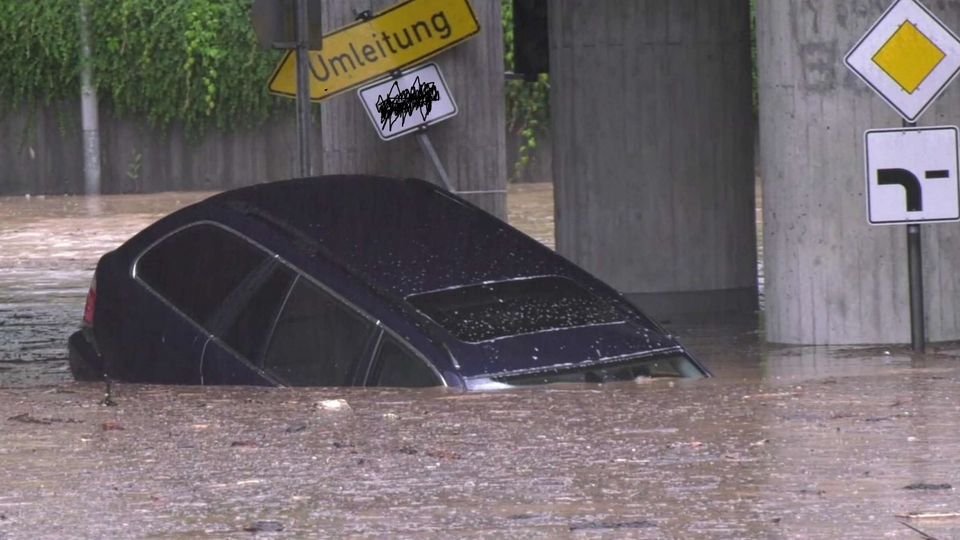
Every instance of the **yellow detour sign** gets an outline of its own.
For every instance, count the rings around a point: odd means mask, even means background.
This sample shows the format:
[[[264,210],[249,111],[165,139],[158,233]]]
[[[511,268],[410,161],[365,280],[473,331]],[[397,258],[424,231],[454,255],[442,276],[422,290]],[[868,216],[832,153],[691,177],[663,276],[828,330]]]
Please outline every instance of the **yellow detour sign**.
[[[468,0],[406,0],[380,13],[371,19],[354,23],[324,36],[321,51],[310,51],[311,68],[310,86],[311,100],[318,101],[381,77],[393,71],[422,61],[458,44],[479,32],[480,26]],[[272,93],[292,98],[296,96],[296,51],[288,51],[275,71],[269,83],[269,89]]]

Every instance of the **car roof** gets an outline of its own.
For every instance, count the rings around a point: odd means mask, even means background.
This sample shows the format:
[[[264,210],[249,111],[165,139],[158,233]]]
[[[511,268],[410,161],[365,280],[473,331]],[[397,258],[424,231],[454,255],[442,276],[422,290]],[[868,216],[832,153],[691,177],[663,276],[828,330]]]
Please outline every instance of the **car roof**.
[[[306,238],[326,255],[375,288],[401,298],[418,293],[480,283],[543,275],[569,275],[571,265],[534,240],[476,207],[422,180],[355,175],[336,175],[274,182],[228,191],[210,198],[200,204],[211,204],[258,216]]]

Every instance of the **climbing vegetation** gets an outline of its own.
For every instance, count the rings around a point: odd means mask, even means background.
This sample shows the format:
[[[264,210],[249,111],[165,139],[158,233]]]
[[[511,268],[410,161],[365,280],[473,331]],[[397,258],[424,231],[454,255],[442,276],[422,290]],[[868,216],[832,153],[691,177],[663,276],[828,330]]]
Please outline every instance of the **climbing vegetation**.
[[[269,95],[264,85],[278,61],[279,53],[260,50],[248,15],[252,0],[0,0],[0,62],[5,76],[0,79],[0,104],[4,109],[74,99],[79,95],[79,1],[87,2],[92,37],[94,77],[102,103],[121,116],[146,118],[155,127],[164,128],[177,121],[191,134],[198,135],[211,128],[225,129],[257,125],[285,103]]]
[[[549,128],[549,76],[541,73],[534,82],[515,79],[506,81],[505,95],[506,103],[506,121],[508,132],[518,136],[520,140],[520,146],[511,176],[513,180],[519,179],[531,164],[538,145]],[[513,0],[501,0],[504,42],[505,70],[512,73],[514,65]]]

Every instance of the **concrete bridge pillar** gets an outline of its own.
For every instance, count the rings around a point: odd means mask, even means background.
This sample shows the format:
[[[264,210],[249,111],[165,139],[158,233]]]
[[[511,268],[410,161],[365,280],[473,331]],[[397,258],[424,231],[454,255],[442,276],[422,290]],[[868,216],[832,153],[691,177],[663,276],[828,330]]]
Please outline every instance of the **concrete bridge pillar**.
[[[473,0],[471,4],[479,21],[481,32],[469,40],[429,60],[438,64],[459,109],[459,115],[430,128],[429,136],[455,188],[460,191],[484,191],[463,197],[503,219],[506,215],[506,184],[507,180],[504,87],[503,41],[500,1]],[[422,178],[442,185],[431,163],[420,148],[414,134],[386,142],[379,139],[354,90],[321,103],[323,142],[323,174],[360,173]],[[335,0],[324,3],[323,25],[327,32],[354,22],[357,13],[369,9],[377,12],[396,4],[396,0]]]
[[[766,333],[768,341],[797,344],[909,343],[910,337],[906,226],[871,226],[866,223],[863,136],[865,129],[901,127],[901,118],[843,65],[843,57],[892,2],[885,0],[778,0],[757,2],[760,112],[760,173],[763,179]],[[923,225],[924,277],[927,334],[932,341],[960,339],[960,224]],[[960,115],[960,90],[956,82],[921,119],[921,124],[956,124]],[[928,0],[923,3],[954,30],[960,30],[960,0]]]
[[[559,0],[550,2],[551,107],[556,195],[558,251],[608,281],[656,316],[685,312],[752,310],[756,304],[756,272],[753,153],[754,121],[752,115],[749,0]]]

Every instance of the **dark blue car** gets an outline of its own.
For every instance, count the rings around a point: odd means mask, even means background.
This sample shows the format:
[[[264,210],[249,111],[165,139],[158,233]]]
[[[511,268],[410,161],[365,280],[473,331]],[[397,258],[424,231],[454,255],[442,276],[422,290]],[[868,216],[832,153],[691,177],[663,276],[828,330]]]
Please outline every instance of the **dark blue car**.
[[[701,377],[709,374],[674,338],[610,287],[517,230],[467,202],[424,181],[362,176],[329,176],[264,184],[225,192],[166,216],[99,260],[88,298],[83,328],[70,338],[70,364],[75,377],[82,380],[112,379],[148,383],[307,386],[445,386],[475,389],[549,382],[599,382],[650,377]]]

